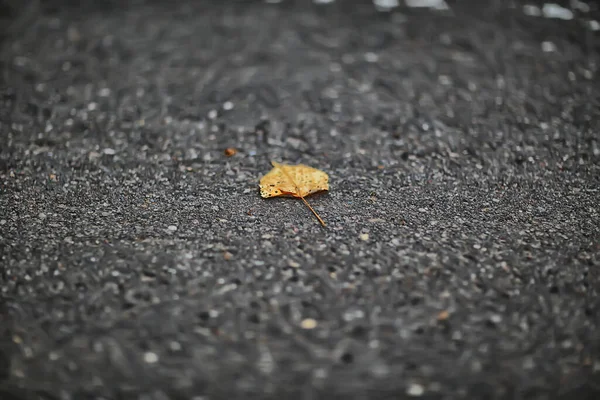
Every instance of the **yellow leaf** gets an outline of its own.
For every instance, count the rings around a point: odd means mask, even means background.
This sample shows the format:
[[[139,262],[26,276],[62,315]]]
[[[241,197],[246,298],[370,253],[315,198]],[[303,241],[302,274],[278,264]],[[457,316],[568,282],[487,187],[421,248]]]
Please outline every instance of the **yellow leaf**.
[[[282,196],[294,197],[301,198],[317,218],[324,227],[325,223],[312,207],[307,202],[304,197],[317,192],[329,190],[328,175],[323,171],[304,165],[285,165],[272,161],[273,169],[260,180],[260,193],[263,198]]]

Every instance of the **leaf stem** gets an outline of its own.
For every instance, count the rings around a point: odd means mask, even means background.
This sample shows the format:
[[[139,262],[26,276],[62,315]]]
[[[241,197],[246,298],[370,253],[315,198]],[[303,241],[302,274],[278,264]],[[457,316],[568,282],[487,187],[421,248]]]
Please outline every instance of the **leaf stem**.
[[[292,183],[295,186],[298,197],[300,197],[305,204],[311,211],[315,216],[321,224],[321,225],[325,227],[326,225],[324,221],[306,200],[302,195],[300,189],[296,183],[293,179],[284,168],[284,165],[282,165],[273,161],[272,160],[272,165],[277,168],[281,169],[281,170]]]
[[[306,205],[312,212],[318,220],[322,225],[322,226],[326,226],[325,222],[322,219],[318,214],[312,207],[305,199],[303,196],[300,197],[302,200]]]

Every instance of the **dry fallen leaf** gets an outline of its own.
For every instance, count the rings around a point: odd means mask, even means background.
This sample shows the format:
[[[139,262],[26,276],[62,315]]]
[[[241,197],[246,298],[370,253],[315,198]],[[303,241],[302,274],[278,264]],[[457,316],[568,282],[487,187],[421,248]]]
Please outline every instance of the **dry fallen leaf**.
[[[267,198],[281,196],[296,197],[301,199],[313,213],[324,227],[325,223],[321,218],[305,199],[304,197],[317,192],[329,190],[328,175],[323,171],[304,165],[285,165],[272,161],[273,169],[260,180],[260,193],[263,198]]]

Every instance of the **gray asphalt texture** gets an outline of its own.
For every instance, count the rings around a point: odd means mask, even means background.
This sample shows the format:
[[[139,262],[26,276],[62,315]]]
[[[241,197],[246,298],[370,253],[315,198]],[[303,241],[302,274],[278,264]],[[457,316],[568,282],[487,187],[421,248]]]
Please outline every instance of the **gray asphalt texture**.
[[[599,8],[576,2],[572,20],[528,15],[520,3],[497,1],[448,1],[449,10],[401,7],[381,12],[369,1],[337,1],[324,6],[301,0],[271,4],[261,1],[4,2],[2,8],[0,133],[0,398],[10,400],[49,399],[402,399],[593,399],[600,395],[600,76]],[[330,174],[331,191],[308,198],[328,225],[324,229],[299,199],[261,199],[257,181],[271,169],[270,160],[314,166]],[[223,153],[228,146],[238,150],[232,157]]]

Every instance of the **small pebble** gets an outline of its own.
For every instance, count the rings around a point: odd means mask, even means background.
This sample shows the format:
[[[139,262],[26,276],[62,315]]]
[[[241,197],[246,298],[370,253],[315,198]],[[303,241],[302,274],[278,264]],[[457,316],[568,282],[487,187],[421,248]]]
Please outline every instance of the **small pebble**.
[[[178,227],[177,229],[177,226],[173,225],[169,225],[167,229],[170,231],[173,231],[171,232],[177,231]]]
[[[146,352],[144,355],[144,361],[149,364],[152,364],[158,362],[158,358],[159,359],[157,354],[153,352]]]
[[[115,155],[116,153],[116,151],[114,149],[110,148],[106,148],[102,150],[105,155]]]
[[[409,7],[420,8],[430,8],[440,10],[445,10],[449,8],[447,4],[444,0],[405,0],[405,4]]]
[[[565,20],[572,20],[574,15],[572,11],[557,4],[549,3],[545,3],[542,9],[542,14],[547,18],[553,18]]]
[[[445,75],[441,75],[438,77],[438,81],[441,85],[445,85],[445,86],[453,84],[451,78]]]
[[[534,5],[524,5],[523,7],[523,11],[525,15],[532,16],[537,16],[537,17],[541,16],[542,13],[540,8]]]
[[[557,49],[555,44],[549,41],[544,41],[541,46],[543,51],[546,52],[553,52]]]
[[[377,8],[386,10],[394,8],[399,6],[399,1],[397,0],[374,0],[374,3]]]
[[[450,314],[449,313],[447,310],[444,310],[439,313],[437,317],[438,321],[443,321],[448,319]]]
[[[582,1],[578,0],[571,0],[571,7],[574,7],[572,8],[577,9],[582,12],[589,12],[590,10],[590,6]]]
[[[364,54],[365,61],[366,61],[370,63],[374,63],[378,61],[379,59],[378,55],[372,52],[368,52]]]
[[[413,383],[408,386],[406,392],[409,396],[418,397],[423,395],[425,391],[424,387],[419,384]]]
[[[311,318],[308,318],[303,320],[302,319],[301,326],[304,329],[310,330],[313,329],[317,326],[317,321]]]
[[[523,361],[523,368],[527,370],[530,370],[534,368],[535,367],[535,363],[532,357],[531,356],[527,356]]]

